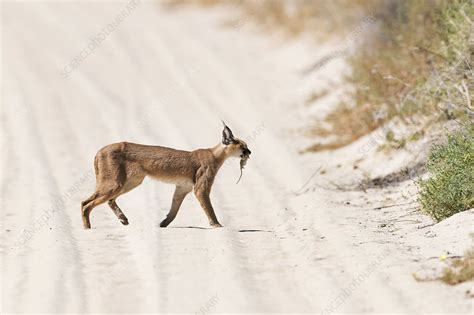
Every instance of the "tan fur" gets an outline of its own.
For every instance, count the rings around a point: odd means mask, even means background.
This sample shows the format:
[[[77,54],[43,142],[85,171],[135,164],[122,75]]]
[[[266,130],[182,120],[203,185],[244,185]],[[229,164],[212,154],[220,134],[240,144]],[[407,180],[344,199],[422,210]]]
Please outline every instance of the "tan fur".
[[[165,220],[161,222],[160,227],[166,227],[174,220],[186,195],[193,190],[198,200],[209,220],[210,225],[214,227],[222,227],[217,219],[210,200],[210,193],[216,174],[227,158],[240,156],[246,152],[250,153],[245,142],[233,138],[234,143],[226,145],[219,144],[212,148],[192,151],[184,151],[158,146],[151,146],[125,142],[111,144],[98,151],[94,161],[96,176],[96,189],[93,195],[81,203],[82,221],[85,229],[91,229],[90,213],[97,205],[107,202],[110,207],[123,225],[128,225],[128,220],[115,202],[116,198],[140,185],[147,175],[158,180],[176,185],[171,208]]]

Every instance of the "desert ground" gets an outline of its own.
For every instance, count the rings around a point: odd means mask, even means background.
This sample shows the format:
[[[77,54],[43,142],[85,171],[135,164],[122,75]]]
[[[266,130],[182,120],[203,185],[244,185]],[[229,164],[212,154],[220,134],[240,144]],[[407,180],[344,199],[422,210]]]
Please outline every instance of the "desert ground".
[[[474,231],[474,211],[466,211],[437,224],[416,209],[416,187],[411,179],[381,188],[345,189],[365,176],[382,176],[398,170],[420,149],[387,155],[377,151],[378,136],[369,135],[340,150],[312,154],[299,153],[312,142],[303,131],[315,118],[327,113],[340,95],[340,80],[347,69],[343,58],[336,58],[310,75],[301,75],[303,69],[338,45],[329,41],[319,45],[303,36],[293,40],[264,32],[245,20],[226,24],[233,11],[229,8],[168,10],[157,4],[142,1],[127,10],[128,2],[6,2],[1,3],[1,184],[1,313],[275,313],[473,313],[472,282],[450,287],[439,281],[416,281],[414,275],[427,279],[436,277],[451,258],[462,254],[472,244],[468,234]],[[214,146],[221,140],[221,118],[233,129],[235,135],[246,140],[253,154],[238,185],[239,160],[228,160],[216,178],[211,198],[223,228],[211,229],[194,195],[188,195],[176,219],[166,230],[158,226],[170,207],[174,187],[147,178],[141,186],[116,200],[131,223],[123,227],[106,204],[98,207],[91,214],[92,230],[83,230],[79,204],[94,191],[93,159],[96,152],[107,144],[124,141],[165,146],[187,150]],[[334,85],[333,91],[322,103],[308,107],[304,101],[315,87]]]

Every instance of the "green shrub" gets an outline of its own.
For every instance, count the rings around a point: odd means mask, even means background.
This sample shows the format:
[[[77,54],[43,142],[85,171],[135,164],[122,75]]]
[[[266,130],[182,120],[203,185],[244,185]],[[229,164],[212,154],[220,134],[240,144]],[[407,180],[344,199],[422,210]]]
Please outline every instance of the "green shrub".
[[[419,180],[418,185],[420,189],[420,195],[419,200],[424,211],[438,221],[442,220],[454,214],[474,207],[474,128],[471,124],[469,131],[457,132],[449,136],[447,144],[443,145],[435,145],[432,149],[427,164],[427,169],[431,176],[426,180]]]

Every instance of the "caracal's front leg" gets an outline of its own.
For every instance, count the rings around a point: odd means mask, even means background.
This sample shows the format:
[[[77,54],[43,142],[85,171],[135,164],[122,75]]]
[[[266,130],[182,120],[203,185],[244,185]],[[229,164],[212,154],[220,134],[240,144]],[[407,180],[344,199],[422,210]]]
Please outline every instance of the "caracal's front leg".
[[[171,208],[166,218],[160,223],[160,227],[167,227],[175,218],[184,199],[188,193],[192,190],[192,186],[181,186],[177,185],[173,197]]]
[[[209,195],[203,192],[196,192],[195,190],[195,194],[200,204],[208,218],[209,222],[209,224],[213,227],[222,227],[222,226],[218,221],[211,203]]]
[[[204,191],[196,190],[195,188],[195,194],[200,204],[208,218],[209,222],[209,224],[213,227],[222,227],[222,226],[218,221],[211,203],[209,195],[210,191]]]
[[[213,227],[223,227],[218,221],[213,208],[210,200],[210,196],[211,188],[213,184],[216,172],[214,168],[208,167],[202,167],[197,171],[196,176],[196,181],[194,187],[194,192],[209,221],[210,225]]]

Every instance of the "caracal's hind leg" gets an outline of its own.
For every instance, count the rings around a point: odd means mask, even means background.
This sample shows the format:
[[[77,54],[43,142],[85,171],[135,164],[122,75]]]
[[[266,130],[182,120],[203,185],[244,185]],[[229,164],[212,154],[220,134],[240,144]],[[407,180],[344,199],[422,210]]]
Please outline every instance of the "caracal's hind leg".
[[[108,202],[109,207],[111,208],[114,213],[123,225],[128,225],[129,223],[127,218],[117,204],[115,200],[116,199],[110,199]]]
[[[90,218],[90,213],[95,207],[110,200],[114,199],[124,192],[124,187],[127,181],[127,175],[124,161],[120,161],[120,156],[115,152],[99,152],[96,156],[94,164],[96,175],[96,191],[87,204],[83,204],[82,213],[83,224],[85,229],[91,229]]]
[[[120,192],[120,196],[126,193],[135,188],[142,183],[145,177],[145,176],[140,175],[132,177],[131,177],[126,180],[122,189]],[[129,221],[115,201],[118,196],[114,198],[107,201],[109,206],[120,221],[123,225],[128,225]]]
[[[83,224],[85,229],[91,229],[90,218],[90,214],[93,209],[97,206],[109,200],[114,199],[119,195],[122,188],[119,184],[113,183],[114,184],[108,187],[113,187],[105,190],[96,191],[94,194],[95,198],[88,203],[83,205],[82,210],[82,214]]]
[[[88,214],[86,217],[85,212],[86,205],[87,206],[99,195],[95,192],[92,196],[82,202],[81,203],[81,214],[83,222],[84,228],[90,228],[90,222]]]
[[[183,186],[177,185],[174,193],[171,208],[166,218],[160,223],[160,227],[167,227],[175,218],[184,199],[188,193],[192,190],[192,186]]]

